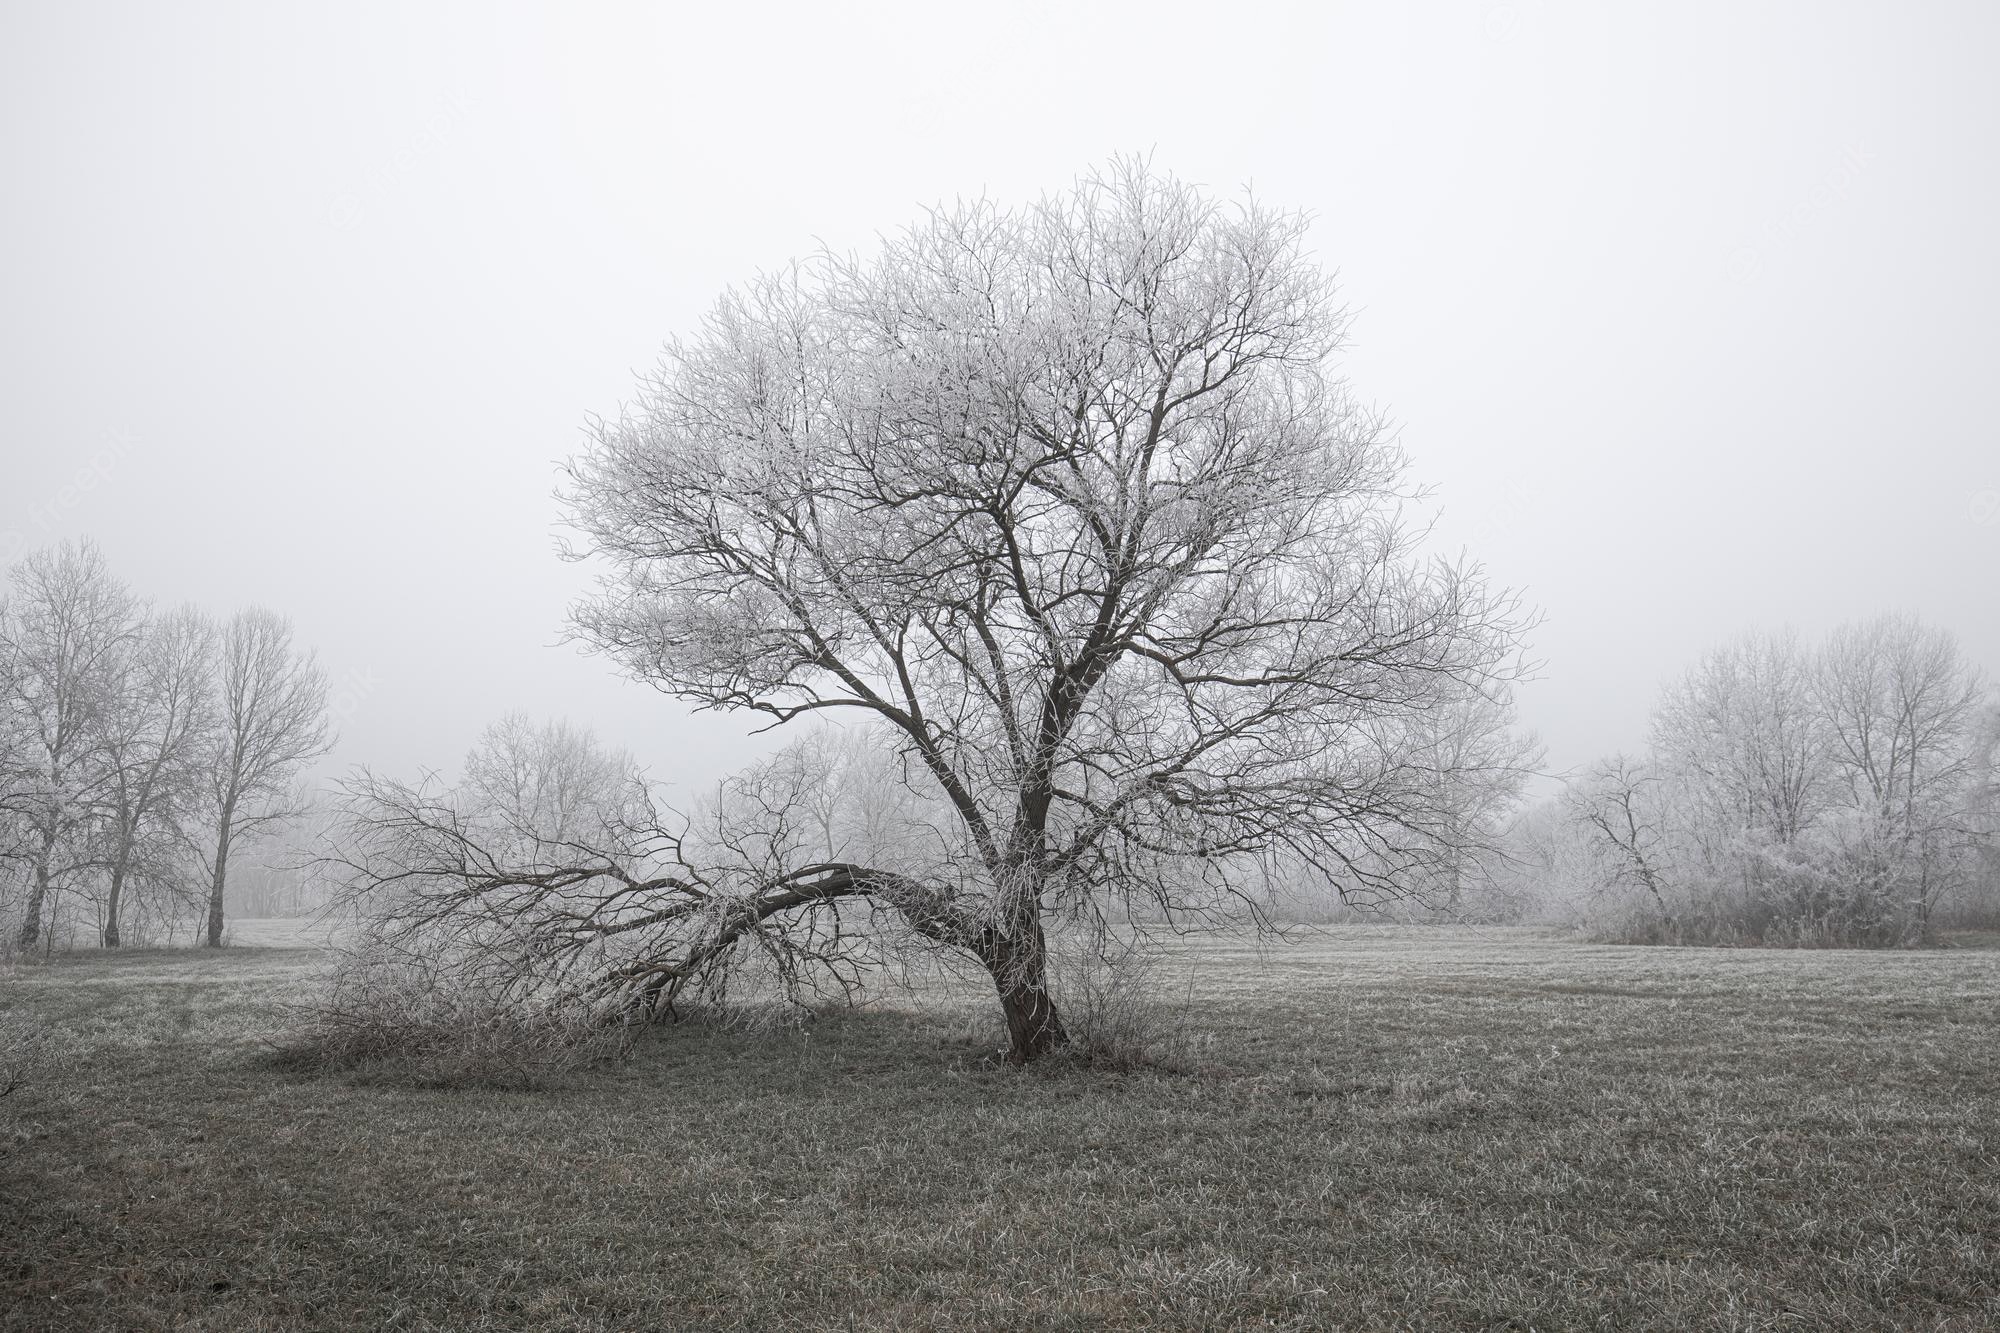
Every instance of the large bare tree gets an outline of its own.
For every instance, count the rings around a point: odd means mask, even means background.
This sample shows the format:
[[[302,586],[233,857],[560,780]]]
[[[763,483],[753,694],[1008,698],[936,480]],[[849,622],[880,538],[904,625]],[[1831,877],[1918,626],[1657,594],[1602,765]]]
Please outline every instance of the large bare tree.
[[[312,655],[295,647],[288,620],[264,608],[250,608],[233,616],[219,634],[216,674],[216,716],[205,762],[208,781],[209,840],[203,850],[209,877],[205,944],[219,947],[224,927],[224,901],[231,850],[242,839],[302,811],[291,785],[305,765],[331,748],[327,677]]]
[[[148,620],[119,661],[104,729],[107,761],[105,843],[106,892],[103,907],[102,942],[106,948],[121,944],[121,915],[129,879],[138,871],[158,879],[169,873],[185,822],[195,815],[203,782],[202,757],[215,753],[208,733],[214,723],[213,698],[216,635],[213,625],[194,607],[183,607]]]
[[[40,942],[49,895],[70,876],[100,863],[102,847],[94,835],[106,812],[117,770],[107,743],[119,699],[121,661],[139,636],[144,614],[142,602],[112,575],[94,543],[66,543],[29,555],[9,573],[13,592],[0,623],[0,674],[6,684],[3,723],[12,734],[9,772],[0,775],[0,798],[24,826],[28,892],[16,943],[25,950]]]
[[[865,259],[824,253],[727,294],[693,337],[672,343],[630,411],[603,423],[567,471],[570,513],[604,581],[575,617],[576,632],[639,679],[701,707],[759,713],[773,725],[840,714],[894,755],[914,806],[932,814],[931,845],[918,858],[827,856],[825,839],[790,836],[815,785],[796,781],[797,759],[739,780],[699,835],[654,824],[580,847],[547,838],[525,862],[496,855],[462,794],[363,783],[348,858],[361,883],[396,891],[410,920],[508,919],[547,957],[590,958],[598,991],[667,1006],[740,943],[760,942],[780,957],[837,958],[810,926],[837,900],[867,899],[921,938],[977,959],[991,974],[1018,1061],[1062,1045],[1066,1033],[1046,981],[1045,918],[1117,908],[1174,919],[1252,913],[1252,872],[1280,860],[1351,890],[1397,893],[1446,878],[1465,827],[1462,781],[1440,779],[1438,763],[1489,766],[1500,751],[1439,736],[1441,717],[1489,726],[1491,711],[1446,706],[1506,694],[1520,624],[1514,604],[1468,566],[1423,558],[1403,521],[1405,457],[1333,371],[1348,319],[1304,245],[1305,219],[1247,201],[1230,205],[1140,164],[1126,163],[1014,212],[982,202],[939,209]]]

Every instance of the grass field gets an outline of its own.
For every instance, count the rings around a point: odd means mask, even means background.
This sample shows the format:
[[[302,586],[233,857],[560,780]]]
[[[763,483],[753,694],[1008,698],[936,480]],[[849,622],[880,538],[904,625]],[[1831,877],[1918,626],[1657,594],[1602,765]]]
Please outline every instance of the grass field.
[[[49,1034],[35,1078],[0,1104],[0,1327],[30,1329],[1761,1329],[2000,1328],[2000,951],[1778,952],[1591,947],[1532,933],[1342,929],[1267,950],[1211,939],[1170,963],[1168,990],[1193,1004],[1191,1037],[1170,1070],[1007,1069],[985,1008],[856,1011],[765,1036],[698,1026],[648,1032],[627,1059],[541,1091],[448,1091],[284,1072],[264,1045],[324,965],[309,948],[74,956],[0,975],[0,1022]]]

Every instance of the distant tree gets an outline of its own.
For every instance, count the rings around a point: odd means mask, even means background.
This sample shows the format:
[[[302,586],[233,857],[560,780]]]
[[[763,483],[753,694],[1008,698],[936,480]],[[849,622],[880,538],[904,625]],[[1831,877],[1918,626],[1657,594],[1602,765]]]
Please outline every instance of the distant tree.
[[[228,907],[246,917],[314,917],[329,905],[329,886],[317,872],[316,856],[337,816],[332,792],[319,787],[296,786],[293,817],[261,833],[251,845],[231,852],[228,885]]]
[[[295,649],[290,622],[268,610],[253,607],[232,617],[218,636],[215,722],[202,761],[207,780],[208,840],[205,847],[208,888],[205,944],[219,947],[223,934],[225,890],[232,847],[241,840],[303,811],[305,803],[292,786],[303,767],[331,749],[327,678],[310,653]]]
[[[0,800],[22,825],[22,855],[28,864],[28,891],[16,943],[25,950],[41,941],[50,893],[73,875],[103,863],[98,837],[111,797],[117,770],[109,746],[110,725],[119,702],[121,660],[138,638],[143,620],[142,603],[112,575],[95,544],[69,542],[28,556],[9,573],[12,593],[0,622],[0,677],[4,677],[8,763]]]
[[[140,871],[158,879],[167,875],[184,826],[196,814],[204,776],[200,766],[205,751],[213,756],[210,731],[214,723],[215,629],[209,621],[190,606],[150,619],[118,657],[105,716],[104,749],[109,768],[106,789],[105,864],[108,878],[103,909],[102,942],[106,948],[121,944],[120,918],[129,877]]]
[[[1950,635],[1902,615],[1842,626],[1813,648],[1789,634],[1751,635],[1709,653],[1685,677],[1666,688],[1655,713],[1651,756],[1600,764],[1568,787],[1569,817],[1599,854],[1598,889],[1642,888],[1650,909],[1628,914],[1635,937],[1714,941],[1892,944],[1926,935],[1940,901],[1979,879],[1986,838],[1981,795],[1992,750],[1981,721],[1985,687]]]
[[[17,669],[13,613],[7,594],[11,586],[11,577],[6,585],[0,585],[0,867],[11,873],[17,864],[26,864],[25,849],[30,843],[23,790],[33,748],[30,737],[29,715],[15,681]],[[5,893],[0,891],[0,901],[11,910],[14,905]],[[0,888],[7,886],[7,879],[0,879]]]
[[[1811,652],[1794,634],[1751,634],[1709,653],[1684,678],[1666,689],[1654,713],[1653,742],[1659,765],[1691,787],[1709,844],[1739,851],[1748,846],[1774,844],[1786,848],[1796,843],[1831,799],[1827,733],[1813,697],[1814,664]]]
[[[1973,878],[1980,900],[1974,910],[1981,911],[1983,920],[2000,925],[2000,702],[1986,704],[1980,713],[1970,738],[1966,807]]]
[[[1433,883],[1423,886],[1430,905],[1452,919],[1505,906],[1493,901],[1496,885],[1494,873],[1508,823],[1519,808],[1526,781],[1542,764],[1545,752],[1538,740],[1514,730],[1514,707],[1510,692],[1474,689],[1440,701],[1414,728],[1419,742],[1410,757],[1437,786],[1434,803],[1450,818]]]
[[[1847,815],[1839,831],[1849,860],[1858,873],[1860,891],[1881,899],[1893,894],[1915,909],[1917,930],[1926,931],[1939,896],[1953,884],[1974,830],[1966,824],[1967,797],[1976,772],[1979,713],[1985,689],[1977,671],[1965,660],[1953,636],[1904,614],[1837,628],[1819,655],[1815,699],[1825,725]]]
[[[617,826],[630,811],[637,774],[629,754],[603,749],[590,732],[559,721],[537,724],[517,712],[488,727],[466,760],[463,782],[471,798],[518,826],[521,837],[560,844],[601,835],[608,825]]]
[[[1610,880],[1604,869],[1604,850],[1593,839],[1570,805],[1574,783],[1555,793],[1522,805],[1508,822],[1493,875],[1497,897],[1514,919],[1576,926],[1588,924],[1601,905],[1598,900]]]
[[[709,824],[639,830],[520,868],[485,853],[484,830],[463,804],[383,783],[357,793],[350,858],[359,884],[390,887],[429,920],[490,919],[498,902],[535,938],[551,972],[585,977],[598,995],[665,1009],[743,947],[805,966],[839,966],[840,934],[819,931],[836,899],[872,902],[925,942],[975,958],[991,976],[1018,1061],[1058,1048],[1067,1035],[1047,983],[1045,919],[1132,909],[1176,921],[1252,914],[1258,868],[1284,857],[1348,891],[1400,894],[1437,881],[1469,827],[1436,763],[1462,763],[1435,730],[1453,700],[1506,693],[1520,620],[1474,569],[1417,557],[1417,534],[1399,523],[1404,457],[1329,369],[1348,321],[1303,245],[1304,219],[1247,202],[1234,208],[1129,162],[1022,212],[976,203],[938,210],[867,261],[825,253],[726,295],[694,339],[673,343],[630,414],[604,424],[568,472],[571,514],[607,574],[600,595],[576,612],[577,633],[641,680],[702,707],[743,710],[777,723],[845,713],[892,755],[913,807],[937,812],[923,860],[829,857],[803,830],[799,751],[735,781]]]
[[[1598,858],[1601,887],[1625,887],[1639,889],[1670,939],[1678,932],[1677,889],[1671,882],[1672,862],[1659,776],[1641,762],[1622,755],[1599,762],[1566,788],[1565,799],[1571,818],[1586,830],[1585,841]]]

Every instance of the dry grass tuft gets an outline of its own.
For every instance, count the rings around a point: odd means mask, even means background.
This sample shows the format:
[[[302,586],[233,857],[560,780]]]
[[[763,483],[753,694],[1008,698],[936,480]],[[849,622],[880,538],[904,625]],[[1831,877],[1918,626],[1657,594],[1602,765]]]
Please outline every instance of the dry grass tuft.
[[[273,1061],[284,1070],[309,1073],[351,1073],[357,1082],[431,1088],[524,1090],[550,1088],[590,1066],[626,1055],[632,1042],[629,1025],[608,1024],[583,1008],[536,1005],[406,959],[384,957],[363,951],[344,956],[332,972],[325,997],[303,1008],[300,1022],[274,1044]]]
[[[49,1061],[49,1041],[47,1033],[29,1022],[26,1017],[10,1012],[0,1012],[0,1099],[4,1099],[18,1092],[28,1084]]]

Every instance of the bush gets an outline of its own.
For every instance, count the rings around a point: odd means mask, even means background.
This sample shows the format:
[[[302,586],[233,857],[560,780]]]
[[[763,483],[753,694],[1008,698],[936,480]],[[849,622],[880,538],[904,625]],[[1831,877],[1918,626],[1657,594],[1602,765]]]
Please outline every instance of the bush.
[[[1190,1067],[1193,1047],[1186,1006],[1169,997],[1159,955],[1138,944],[1098,940],[1050,950],[1049,983],[1071,1042],[1064,1058],[1087,1067],[1123,1071],[1154,1068],[1180,1072]]]
[[[281,1066],[302,1072],[357,1072],[367,1081],[423,1087],[528,1089],[546,1086],[593,1064],[623,1056],[629,1049],[632,1031],[627,1024],[607,1021],[581,1006],[539,1003],[512,995],[424,960],[364,949],[344,956],[333,972],[326,997],[307,1011],[303,1022],[277,1050]]]
[[[1584,917],[1583,934],[1599,942],[1620,944],[1808,948],[1893,948],[1928,942],[1929,930],[1913,903],[1893,890],[1853,877],[1798,873],[1772,877],[1748,890],[1737,886],[1700,885],[1681,889],[1665,904],[1629,892],[1620,899],[1602,898]]]

